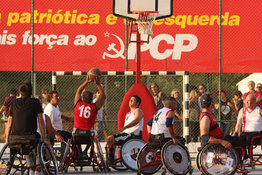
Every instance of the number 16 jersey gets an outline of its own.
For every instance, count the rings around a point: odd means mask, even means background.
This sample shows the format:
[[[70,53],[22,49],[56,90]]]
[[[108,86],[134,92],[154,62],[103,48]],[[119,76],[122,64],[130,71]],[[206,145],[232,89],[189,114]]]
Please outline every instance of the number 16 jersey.
[[[75,106],[74,111],[74,128],[76,128],[82,130],[88,130],[92,129],[95,123],[95,119],[96,119],[97,112],[96,108],[95,103],[89,103],[91,104],[86,103],[81,100],[79,100]]]

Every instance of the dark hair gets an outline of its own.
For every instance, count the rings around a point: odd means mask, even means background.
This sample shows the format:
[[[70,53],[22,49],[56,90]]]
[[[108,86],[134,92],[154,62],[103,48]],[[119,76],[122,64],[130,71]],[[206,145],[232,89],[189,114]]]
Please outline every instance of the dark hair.
[[[136,98],[136,102],[138,102],[138,108],[140,106],[141,102],[141,98],[139,96],[135,95],[131,96]]]
[[[83,92],[82,96],[82,100],[86,103],[92,103],[93,97],[93,93],[91,91],[87,91],[87,90]]]
[[[242,97],[242,92],[237,90],[238,91],[235,91],[233,95],[235,95],[239,97]]]
[[[206,86],[203,84],[199,84],[198,88],[200,86],[201,86],[206,90],[207,90]]]
[[[176,98],[172,97],[168,97],[163,100],[176,101],[177,102]]]
[[[10,94],[15,95],[17,94],[17,90],[14,88],[13,87],[10,91]]]
[[[154,85],[158,88],[159,88],[158,84],[156,83],[151,83],[151,86]]]
[[[54,90],[52,92],[51,90],[48,94],[48,96],[47,101],[50,102],[53,97],[53,94],[58,94],[58,91]]]
[[[21,95],[22,98],[26,98],[31,96],[32,94],[32,86],[30,81],[28,80],[26,81],[24,81],[19,87],[19,91]]]

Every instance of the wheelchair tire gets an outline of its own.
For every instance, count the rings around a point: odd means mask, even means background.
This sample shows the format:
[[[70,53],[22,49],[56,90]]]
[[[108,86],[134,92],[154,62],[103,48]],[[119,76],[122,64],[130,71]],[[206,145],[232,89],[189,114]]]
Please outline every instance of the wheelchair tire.
[[[121,154],[120,156],[121,152],[120,154],[121,150],[120,152],[121,147],[120,146],[116,146],[114,156],[114,160],[119,160],[115,162],[111,167],[116,170],[119,171],[125,171],[129,169],[126,167],[121,159]]]
[[[143,174],[148,175],[153,174],[160,170],[163,165],[162,160],[158,160],[157,154],[158,155],[159,153],[150,146],[149,147],[148,143],[141,148],[137,156],[136,162],[137,164],[138,172]]]
[[[64,141],[62,142],[55,141],[53,147],[53,151],[56,157],[56,158],[58,165],[59,171],[62,171],[63,162],[63,158],[67,147],[68,143]]]
[[[187,174],[191,169],[191,159],[188,151],[187,148],[182,145],[183,144],[174,145],[172,140],[170,140],[164,145],[161,151],[161,155],[162,161],[167,169],[173,174]]]
[[[45,175],[57,175],[58,173],[58,167],[55,155],[54,154],[51,147],[48,147],[44,144],[46,143],[40,143],[38,146],[38,151],[40,162],[42,169],[42,170]]]
[[[200,169],[204,174],[209,175],[233,175],[237,170],[239,166],[240,160],[237,152],[233,147],[229,150],[225,149],[222,145],[218,144],[206,144],[199,153],[198,161]]]
[[[109,167],[108,166],[104,156],[102,148],[98,139],[96,137],[94,140],[97,151],[97,156],[96,156],[98,160],[98,162],[99,168],[101,172],[106,172],[104,173],[108,172]]]
[[[11,163],[10,157],[11,159],[10,155],[11,157],[10,152],[10,150],[8,146],[8,144],[5,144],[0,153],[0,171],[3,175],[8,174],[10,173],[13,163],[12,161]]]
[[[139,139],[130,139],[126,141],[121,148],[120,152],[121,158],[125,166],[130,169],[134,171],[137,171],[137,167],[136,160],[138,153],[140,150],[145,144],[145,142],[143,140]]]

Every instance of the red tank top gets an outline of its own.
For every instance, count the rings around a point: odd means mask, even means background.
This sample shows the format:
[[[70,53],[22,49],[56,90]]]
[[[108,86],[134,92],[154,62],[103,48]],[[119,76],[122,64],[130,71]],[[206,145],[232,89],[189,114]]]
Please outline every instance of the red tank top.
[[[205,112],[206,113],[202,113],[200,114],[199,123],[200,125],[200,122],[203,117],[204,116],[208,116],[211,121],[209,133],[208,133],[210,137],[219,138],[223,137],[223,133],[219,126],[218,126],[217,122],[214,117],[214,116],[210,114]]]
[[[79,100],[75,106],[74,111],[74,128],[76,128],[82,130],[90,130],[94,125],[97,113],[96,107],[94,103],[88,104],[84,102],[81,100]]]

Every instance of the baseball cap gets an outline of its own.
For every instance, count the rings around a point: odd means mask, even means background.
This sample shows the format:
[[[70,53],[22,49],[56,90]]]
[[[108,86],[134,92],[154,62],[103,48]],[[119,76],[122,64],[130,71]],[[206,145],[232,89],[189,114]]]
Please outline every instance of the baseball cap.
[[[205,94],[201,96],[200,101],[201,104],[211,104],[212,100],[211,96],[209,94]]]
[[[223,93],[227,94],[226,90],[225,90],[221,88],[221,92],[225,92]],[[217,90],[216,93],[217,96],[219,94],[219,90]]]

